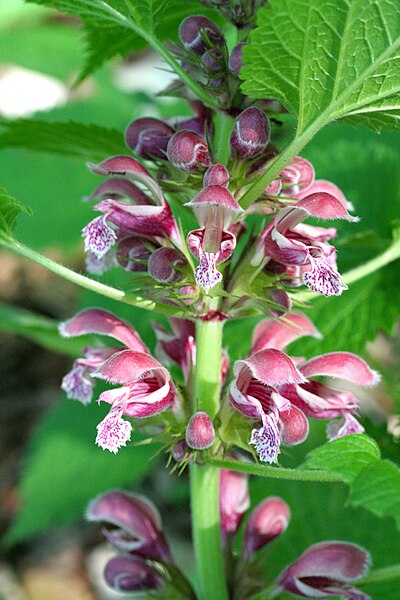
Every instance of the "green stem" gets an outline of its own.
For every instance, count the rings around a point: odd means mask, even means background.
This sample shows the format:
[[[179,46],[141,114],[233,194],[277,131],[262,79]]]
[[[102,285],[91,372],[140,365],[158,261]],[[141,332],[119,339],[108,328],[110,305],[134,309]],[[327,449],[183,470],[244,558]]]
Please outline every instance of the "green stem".
[[[197,410],[206,411],[213,419],[219,409],[220,389],[221,355],[223,321],[204,321],[198,320],[196,327],[196,375],[195,392],[197,404]]]
[[[296,469],[276,467],[265,465],[261,465],[253,463],[240,462],[235,460],[225,459],[215,459],[211,458],[207,461],[209,465],[234,471],[243,472],[257,476],[267,477],[273,479],[278,479],[296,481],[323,482],[344,482],[339,474],[333,472],[318,470]]]
[[[379,569],[374,570],[367,576],[361,581],[357,583],[358,586],[363,587],[367,585],[373,584],[400,578],[400,564],[397,564]]]
[[[0,245],[20,255],[33,261],[60,276],[84,288],[117,301],[122,302],[151,311],[155,310],[165,314],[172,314],[179,317],[187,316],[187,313],[183,311],[179,312],[173,305],[164,305],[143,297],[134,295],[101,283],[78,273],[25,246],[21,243],[15,240],[6,240],[0,237]]]
[[[240,199],[240,204],[244,210],[247,208],[260,196],[263,191],[273,180],[277,178],[283,169],[292,161],[294,157],[298,155],[301,150],[314,136],[321,126],[318,120],[301,135],[297,137],[272,161],[270,166],[264,174],[259,177]]]
[[[219,469],[211,465],[200,465],[192,464],[191,469],[191,491],[192,525],[193,538],[196,561],[199,593],[199,600],[207,600],[214,598],[221,600],[228,600],[221,543],[219,506]],[[195,388],[197,404],[197,409],[205,411],[213,418],[219,409],[221,366],[222,321],[198,321],[196,332],[196,361]]]
[[[142,32],[141,35],[149,44],[166,62],[173,70],[178,75],[181,80],[195,95],[199,99],[207,106],[217,110],[219,106],[218,102],[199,85],[182,67],[162,44],[159,40],[152,36]]]
[[[219,469],[209,465],[200,465],[193,464],[190,471],[192,518],[192,531],[197,568],[198,586],[198,594],[199,600],[208,600],[212,599],[227,600],[228,597],[225,580],[224,565],[221,546],[221,538],[219,516]]]
[[[215,143],[216,153],[215,162],[219,162],[227,166],[230,154],[230,135],[232,130],[234,119],[229,115],[221,111],[217,114],[215,126],[216,133],[215,138]]]

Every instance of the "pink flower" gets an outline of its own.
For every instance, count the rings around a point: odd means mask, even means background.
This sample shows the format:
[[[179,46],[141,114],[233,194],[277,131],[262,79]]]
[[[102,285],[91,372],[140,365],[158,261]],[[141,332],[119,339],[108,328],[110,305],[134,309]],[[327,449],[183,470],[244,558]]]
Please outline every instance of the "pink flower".
[[[85,242],[85,250],[100,260],[107,255],[118,239],[132,235],[139,235],[160,241],[169,238],[176,244],[180,245],[180,235],[172,213],[157,183],[151,176],[147,169],[134,158],[120,155],[109,158],[98,165],[88,164],[89,168],[96,174],[114,176],[111,180],[100,185],[93,195],[102,199],[93,208],[103,214],[89,223],[82,231]],[[141,183],[145,189],[144,193],[136,184]],[[120,198],[126,199],[131,202],[121,201]]]
[[[305,267],[302,271],[303,282],[312,290],[327,296],[340,295],[347,287],[341,280],[336,268],[335,249],[326,242],[336,235],[336,230],[302,225],[302,221],[311,216],[323,219],[335,219],[339,218],[351,221],[358,220],[349,214],[342,202],[329,193],[323,192],[318,192],[302,198],[295,206],[282,209],[261,237],[260,244],[264,243],[264,252],[266,258],[286,266]]]
[[[113,558],[107,562],[104,572],[104,577],[108,585],[118,592],[149,592],[163,587],[165,583],[159,572],[141,558],[128,555],[120,555]]]
[[[104,531],[107,538],[115,548],[121,551],[150,560],[160,559],[167,562],[171,562],[171,555],[162,530],[162,523],[160,515],[153,503],[143,496],[118,490],[113,490],[102,494],[90,502],[86,514],[86,519],[92,522],[105,522],[118,528]]]
[[[278,578],[279,588],[305,598],[325,598],[333,596],[345,597],[349,600],[371,600],[368,595],[358,590],[352,585],[352,581],[359,579],[365,574],[370,562],[369,554],[357,545],[338,541],[328,541],[312,545],[294,562],[288,566]]]
[[[254,419],[261,421],[262,427],[252,431],[250,443],[254,445],[261,460],[272,463],[277,461],[281,443],[292,445],[302,442],[308,436],[308,422],[303,412],[291,403],[280,391],[285,384],[299,384],[306,381],[303,376],[289,357],[281,351],[269,348],[256,352],[245,360],[237,361],[234,366],[234,380],[231,384],[229,392],[232,405],[243,414]]]
[[[220,519],[222,538],[225,544],[228,536],[233,536],[237,531],[243,518],[244,514],[250,506],[250,500],[248,486],[248,476],[245,474],[224,469],[220,469],[220,487],[219,491],[220,513]]]
[[[326,419],[341,417],[338,421],[330,423],[328,427],[328,438],[332,439],[353,433],[361,433],[365,430],[352,415],[357,412],[359,404],[357,398],[349,392],[336,390],[318,381],[313,381],[313,376],[325,376],[333,378],[343,379],[357,385],[368,386],[376,384],[379,380],[379,375],[369,367],[365,361],[354,354],[346,352],[336,352],[318,356],[307,361],[301,360],[297,361],[298,371],[305,377],[304,381],[296,384],[283,384],[280,389],[281,394],[306,415],[313,418]],[[282,350],[291,342],[303,336],[308,335],[319,337],[319,333],[309,319],[300,312],[294,312],[285,317],[286,324],[277,320],[267,319],[263,321],[256,327],[253,337],[252,352],[259,352],[263,349],[272,348]]]
[[[201,190],[187,205],[193,208],[201,229],[189,232],[187,239],[188,247],[200,263],[195,272],[196,283],[207,292],[222,280],[222,275],[216,268],[216,264],[223,262],[231,256],[236,244],[236,238],[228,229],[242,209],[227,188],[220,185],[210,185]]]
[[[147,353],[148,349],[141,340],[137,332],[126,322],[120,319],[111,313],[102,309],[93,308],[81,311],[71,319],[60,324],[59,328],[60,334],[64,337],[72,337],[95,333],[108,336],[122,343],[123,347],[107,347],[91,346],[84,349],[84,358],[79,358],[74,362],[72,370],[64,377],[61,386],[69,398],[77,399],[84,404],[89,404],[92,398],[95,383],[92,374],[111,356],[125,347]]]
[[[133,418],[141,418],[151,416],[172,407],[176,399],[176,392],[168,372],[157,360],[152,357],[134,329],[128,324],[103,309],[87,309],[60,326],[61,334],[68,337],[94,333],[110,336],[122,342],[127,347],[91,349],[90,355],[76,361],[70,374],[64,378],[62,386],[70,397],[76,398],[86,403],[90,402],[93,388],[90,377],[96,377],[112,383],[122,384],[122,387],[104,392],[100,395],[99,400],[111,404],[110,412],[97,427],[96,443],[101,447],[115,453],[130,440],[132,427],[130,422],[123,419],[123,415]]]
[[[246,525],[244,537],[244,549],[246,557],[250,557],[280,535],[287,529],[291,515],[288,505],[280,497],[268,497],[261,502],[252,512]]]

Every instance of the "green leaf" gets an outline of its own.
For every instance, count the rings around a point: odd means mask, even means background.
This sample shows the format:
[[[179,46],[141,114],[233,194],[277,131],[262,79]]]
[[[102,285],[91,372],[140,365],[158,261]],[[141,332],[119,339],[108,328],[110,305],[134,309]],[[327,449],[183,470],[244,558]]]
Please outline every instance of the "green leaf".
[[[329,122],[340,119],[346,119],[352,124],[364,124],[373,129],[389,128],[400,129],[400,4],[391,0],[292,0],[272,0],[258,12],[258,26],[244,50],[245,67],[240,71],[244,81],[243,88],[246,93],[255,98],[273,97],[282,102],[284,106],[298,118],[298,136],[310,129],[317,130]]]
[[[95,125],[88,125],[73,121],[65,122],[49,122],[41,120],[21,119],[2,123],[3,131],[0,132],[0,150],[9,147],[25,148],[30,150],[72,157],[80,161],[95,160],[102,160],[105,156],[125,153],[126,149],[122,134],[116,130],[105,128]]]
[[[308,469],[321,469],[330,471],[339,474],[345,483],[351,483],[360,472],[367,466],[380,459],[380,451],[378,446],[374,440],[365,435],[354,434],[333,441],[311,451],[307,456],[305,463],[301,468]]]
[[[14,198],[8,194],[4,188],[0,188],[0,238],[2,237],[8,239],[12,238],[13,231],[15,227],[17,218],[20,212],[24,212],[31,214],[30,209],[24,206]]]
[[[398,528],[400,529],[400,470],[395,464],[387,460],[383,460],[370,465],[361,471],[357,478],[353,482],[349,499],[352,505],[357,506],[362,506],[378,516],[392,516],[395,520]]]
[[[64,400],[43,421],[31,440],[31,450],[26,459],[19,490],[21,501],[21,508],[6,538],[6,543],[14,543],[31,536],[51,526],[64,525],[81,519],[88,502],[94,496],[110,488],[129,486],[140,481],[156,464],[151,458],[158,447],[153,444],[123,448],[116,456],[95,446],[96,425],[103,417],[103,412],[94,404],[86,408],[73,400]]]
[[[54,320],[31,312],[27,310],[0,302],[0,330],[5,331],[23,336],[50,350],[57,352],[74,356],[80,353],[83,347],[89,344],[90,337],[76,339],[70,338],[62,338],[58,332],[58,322]]]
[[[354,506],[360,506],[379,516],[389,516],[395,519],[397,526],[400,530],[400,470],[397,465],[387,460],[381,460],[379,447],[372,439],[365,435],[355,434],[328,443],[310,452],[304,464],[304,468],[308,470],[315,468],[329,471],[338,475],[350,486],[349,503]]]

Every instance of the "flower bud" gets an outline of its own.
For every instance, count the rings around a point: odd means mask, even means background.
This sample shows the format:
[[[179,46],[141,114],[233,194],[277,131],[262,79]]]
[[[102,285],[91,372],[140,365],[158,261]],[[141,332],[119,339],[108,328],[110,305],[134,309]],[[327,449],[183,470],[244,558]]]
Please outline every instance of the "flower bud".
[[[228,187],[229,181],[229,173],[225,166],[221,163],[217,163],[209,167],[204,176],[203,181],[204,188],[214,185]]]
[[[172,283],[178,281],[182,276],[181,271],[175,267],[181,268],[187,265],[187,261],[183,254],[174,248],[166,247],[161,247],[150,255],[148,262],[148,272],[152,278],[161,283]]]
[[[272,317],[278,318],[286,313],[290,310],[291,306],[291,300],[288,294],[282,290],[274,289],[270,291],[269,296],[270,299],[274,304],[282,306],[282,310],[277,306],[269,309],[269,313],[270,313]]]
[[[120,266],[130,272],[145,272],[147,269],[147,262],[152,253],[157,247],[145,238],[137,236],[123,238],[117,245],[116,258]]]
[[[232,155],[242,160],[252,159],[264,151],[268,144],[270,136],[270,127],[269,120],[262,111],[253,107],[245,109],[236,119],[233,130],[230,137],[230,142]]]
[[[243,65],[242,59],[243,49],[245,43],[241,41],[238,45],[233,48],[231,52],[229,57],[228,64],[229,69],[234,75],[239,76],[240,69]]]
[[[212,420],[208,414],[202,411],[199,411],[190,418],[186,431],[186,442],[189,447],[196,450],[203,450],[210,447],[214,443],[215,434]]]
[[[181,462],[185,457],[185,456],[189,457],[189,448],[185,440],[183,440],[183,439],[179,441],[172,447],[171,452],[173,459],[177,462]]]
[[[350,600],[371,600],[370,596],[354,587],[351,582],[364,576],[370,564],[370,557],[364,549],[354,544],[336,541],[327,541],[312,545],[302,553],[300,557],[288,566],[278,578],[279,589],[288,591],[304,598],[322,598],[334,596],[344,597]]]
[[[207,48],[217,47],[224,45],[225,39],[221,31],[213,22],[203,15],[192,15],[183,20],[179,28],[179,38],[185,48],[199,55],[203,54]]]
[[[224,69],[224,55],[220,50],[216,49],[212,49],[207,51],[202,55],[201,60],[202,63],[206,69],[206,71],[211,71],[209,72],[215,73],[220,71],[223,75]]]
[[[166,160],[166,151],[169,139],[174,134],[174,130],[168,125],[159,119],[151,118],[141,118],[133,121],[128,127],[125,134],[126,145],[135,153],[142,158],[150,158],[155,157]]]
[[[250,557],[286,530],[290,520],[290,510],[287,504],[279,497],[269,497],[260,503],[253,511],[246,525],[244,543],[245,553]]]
[[[195,173],[202,167],[207,168],[210,164],[210,157],[208,147],[205,141],[198,135],[192,131],[182,130],[174,134],[169,141],[167,149],[168,160],[177,168],[189,173]]]
[[[113,558],[107,563],[104,572],[104,576],[107,584],[115,590],[123,592],[126,591],[134,592],[139,591],[147,591],[161,588],[164,584],[162,577],[150,566],[143,560],[137,557],[126,555],[121,555]]]
[[[197,301],[199,297],[199,290],[198,286],[194,285],[186,285],[179,288],[178,293],[179,298],[185,305],[190,305]]]
[[[223,469],[220,470],[220,489],[219,493],[220,503],[220,513],[221,531],[224,543],[228,535],[233,535],[237,532],[244,514],[249,507],[250,503],[248,488],[248,478],[246,474]]]

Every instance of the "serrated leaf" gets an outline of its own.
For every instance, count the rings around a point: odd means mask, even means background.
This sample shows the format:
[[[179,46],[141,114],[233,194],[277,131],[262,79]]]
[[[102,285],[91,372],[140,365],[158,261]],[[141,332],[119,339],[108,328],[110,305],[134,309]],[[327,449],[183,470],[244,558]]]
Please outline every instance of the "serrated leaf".
[[[244,51],[245,66],[241,71],[244,92],[255,98],[276,98],[298,118],[298,136],[311,129],[313,133],[330,121],[346,119],[353,124],[364,124],[373,129],[389,128],[400,129],[400,3],[390,0],[272,0],[258,12],[257,27]]]
[[[150,460],[157,448],[154,444],[123,448],[117,455],[101,450],[94,443],[97,423],[102,419],[103,413],[95,403],[87,408],[72,400],[64,400],[43,421],[31,440],[31,451],[27,458],[19,489],[21,508],[6,538],[6,543],[13,543],[36,534],[50,526],[65,525],[82,518],[85,509],[89,500],[99,493],[111,488],[129,486],[140,481],[143,476],[155,466],[156,462]]]
[[[51,122],[40,120],[21,119],[2,123],[4,130],[0,132],[0,150],[9,147],[18,147],[41,152],[46,152],[75,158],[80,161],[95,160],[102,160],[107,156],[125,153],[126,149],[122,133],[116,130],[105,128],[95,125],[88,125],[73,121],[65,122]]]
[[[383,460],[370,465],[362,471],[353,482],[349,499],[354,506],[362,506],[378,516],[392,516],[395,520],[398,528],[400,528],[400,469],[393,463],[387,460]]]
[[[7,192],[4,188],[0,188],[0,237],[7,238],[12,238],[13,231],[15,227],[18,215],[22,212],[31,213],[30,209],[24,206],[18,201],[7,193]]]
[[[307,458],[301,469],[318,469],[330,471],[339,474],[345,483],[351,483],[364,468],[380,459],[380,451],[378,446],[374,440],[365,435],[353,434],[333,441],[313,450],[307,456]]]

